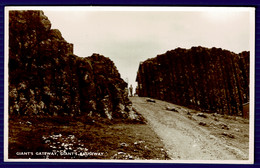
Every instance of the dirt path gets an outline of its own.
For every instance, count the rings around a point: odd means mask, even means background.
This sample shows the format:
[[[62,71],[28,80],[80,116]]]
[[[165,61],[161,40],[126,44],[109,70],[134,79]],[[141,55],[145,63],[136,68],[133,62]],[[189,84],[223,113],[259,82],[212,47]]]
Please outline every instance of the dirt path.
[[[131,101],[133,102],[133,106],[138,112],[142,114],[144,118],[148,121],[148,123],[154,130],[164,143],[166,149],[168,154],[171,159],[190,160],[239,160],[248,159],[248,147],[239,146],[239,142],[232,144],[226,137],[222,138],[214,133],[210,127],[203,126],[198,123],[199,121],[191,117],[192,115],[188,113],[189,109],[165,102],[157,100],[156,99],[156,103],[146,101],[147,98],[135,97],[130,97]],[[178,109],[178,112],[166,110],[167,105],[168,106]],[[206,117],[209,122],[210,118]],[[207,122],[203,117],[203,121]]]

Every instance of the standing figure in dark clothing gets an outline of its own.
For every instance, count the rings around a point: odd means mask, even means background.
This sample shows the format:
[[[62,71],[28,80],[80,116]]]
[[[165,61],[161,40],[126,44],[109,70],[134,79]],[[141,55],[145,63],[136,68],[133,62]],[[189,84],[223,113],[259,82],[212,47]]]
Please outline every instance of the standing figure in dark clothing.
[[[133,88],[131,84],[129,88],[130,96],[131,98],[133,96],[132,91],[133,93]]]

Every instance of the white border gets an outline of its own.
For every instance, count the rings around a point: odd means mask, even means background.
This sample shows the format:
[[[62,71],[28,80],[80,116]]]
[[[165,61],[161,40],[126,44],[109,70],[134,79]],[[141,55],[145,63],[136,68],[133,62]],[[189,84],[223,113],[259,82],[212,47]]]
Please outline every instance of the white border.
[[[249,96],[250,102],[249,106],[250,104],[249,110],[250,108],[249,119],[249,159],[253,164],[254,162],[254,143],[255,119],[255,8],[253,8],[254,10],[250,10],[250,31],[251,29],[250,36],[250,63],[249,61],[250,68],[250,72],[249,70],[250,75],[249,92],[250,90]]]
[[[14,6],[9,7],[5,7],[5,36],[4,43],[5,41],[4,54],[5,52],[4,61],[4,162],[92,162],[90,163],[96,162],[119,163],[188,163],[219,164],[254,164],[254,136],[255,104],[255,8],[251,7],[101,7],[95,6],[97,7],[90,6],[86,7],[78,6],[71,7],[53,6],[49,7],[37,6],[22,7]],[[158,160],[126,160],[108,160],[86,159],[77,159],[73,160],[69,159],[8,159],[8,95],[8,59],[9,51],[8,53],[9,27],[9,10],[45,10],[45,9],[58,11],[61,10],[65,11],[75,10],[75,7],[79,11],[143,11],[208,11],[217,10],[221,9],[231,11],[250,11],[250,26],[251,30],[250,35],[250,107],[249,144],[249,160]]]

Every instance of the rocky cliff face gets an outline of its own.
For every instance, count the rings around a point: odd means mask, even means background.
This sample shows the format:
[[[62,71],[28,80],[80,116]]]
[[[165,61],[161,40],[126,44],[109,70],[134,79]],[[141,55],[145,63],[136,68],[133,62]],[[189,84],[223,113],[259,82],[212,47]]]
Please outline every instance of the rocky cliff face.
[[[92,116],[94,115],[106,117],[110,119],[115,118],[134,118],[135,115],[131,108],[131,103],[128,99],[126,90],[127,85],[121,78],[114,64],[110,59],[100,55],[94,54],[90,57],[81,58],[73,54],[73,45],[67,42],[62,36],[60,30],[51,29],[51,23],[42,11],[10,11],[9,16],[9,115],[19,115],[77,115]]]
[[[149,59],[141,63],[138,70],[137,79],[139,91],[139,96],[146,96],[163,100],[205,111],[221,113],[221,114],[238,115],[243,115],[243,108],[242,104],[249,101],[249,52],[244,52],[237,54],[217,48],[192,47],[191,49],[183,49],[179,48],[165,53],[166,54],[159,55],[155,58]]]

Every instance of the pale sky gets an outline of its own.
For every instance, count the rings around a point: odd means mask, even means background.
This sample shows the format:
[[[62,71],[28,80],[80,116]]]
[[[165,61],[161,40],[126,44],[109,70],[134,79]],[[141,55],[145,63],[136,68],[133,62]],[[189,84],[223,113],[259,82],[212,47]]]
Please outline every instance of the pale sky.
[[[252,27],[250,20],[252,18],[250,14],[251,9],[236,10],[236,8],[203,8],[203,10],[167,10],[147,11],[137,10],[139,11],[125,10],[100,10],[70,9],[66,9],[48,8],[43,10],[45,14],[51,22],[53,29],[59,29],[67,42],[74,44],[74,54],[83,57],[91,56],[95,52],[110,58],[115,64],[122,78],[127,81],[135,87],[136,85],[135,79],[140,62],[179,47],[188,49],[193,46],[214,47],[226,49],[236,53],[250,49],[250,31]]]

